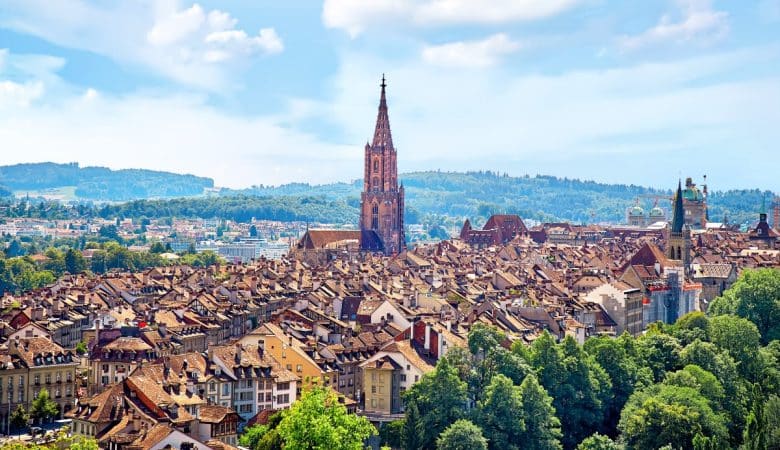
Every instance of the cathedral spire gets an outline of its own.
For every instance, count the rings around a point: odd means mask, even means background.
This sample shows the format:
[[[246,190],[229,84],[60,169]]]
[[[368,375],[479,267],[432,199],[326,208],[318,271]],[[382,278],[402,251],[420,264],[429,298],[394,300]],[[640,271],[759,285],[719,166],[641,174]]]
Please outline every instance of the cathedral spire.
[[[388,110],[386,100],[386,81],[383,73],[380,88],[381,86],[381,91],[379,107],[372,147],[380,150],[387,149],[391,150],[394,149],[393,145],[391,132],[390,128]]]
[[[678,186],[677,191],[674,198],[673,218],[671,231],[675,233],[681,233],[683,228],[684,222],[684,213],[682,193],[681,185],[681,181],[678,180]]]

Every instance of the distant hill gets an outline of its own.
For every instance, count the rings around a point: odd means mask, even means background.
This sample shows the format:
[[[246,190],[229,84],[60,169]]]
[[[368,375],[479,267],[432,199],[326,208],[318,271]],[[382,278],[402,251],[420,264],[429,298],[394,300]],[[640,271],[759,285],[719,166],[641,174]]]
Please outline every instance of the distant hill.
[[[113,170],[101,167],[79,167],[78,163],[60,164],[42,163],[20,164],[0,167],[0,196],[4,191],[43,191],[68,187],[73,187],[75,196],[81,199],[105,201],[125,201],[134,199],[183,197],[201,195],[205,189],[214,187],[213,179],[187,175],[183,175],[166,172],[136,169]]]
[[[9,191],[44,191],[69,187],[68,193],[80,199],[117,202],[137,200],[126,204],[105,206],[99,213],[104,216],[145,217],[218,217],[237,220],[259,219],[296,220],[329,223],[357,223],[362,180],[320,185],[293,183],[280,186],[256,186],[242,190],[222,189],[218,198],[183,198],[200,196],[215,184],[212,179],[147,170],[113,170],[97,167],[80,167],[76,164],[39,163],[0,167],[0,196]],[[455,225],[466,216],[478,224],[494,213],[515,213],[524,218],[545,221],[563,220],[578,223],[603,222],[624,223],[626,210],[639,198],[641,205],[648,211],[654,204],[653,196],[670,197],[675,186],[659,189],[633,185],[611,184],[542,175],[515,177],[489,172],[451,172],[427,171],[401,174],[406,190],[406,223],[431,223]],[[722,221],[725,213],[730,222],[744,224],[756,221],[763,196],[772,200],[773,193],[751,190],[710,191],[709,204],[710,221]],[[658,205],[669,212],[670,202],[662,199]]]
[[[449,172],[428,171],[402,174],[400,178],[406,189],[407,223],[417,223],[427,214],[484,219],[494,213],[516,213],[522,217],[542,221],[566,220],[578,223],[601,222],[621,223],[625,221],[625,211],[639,198],[641,204],[647,211],[655,205],[652,196],[671,197],[673,185],[666,189],[657,189],[633,185],[609,184],[543,175],[515,177],[489,172]],[[349,183],[337,183],[322,185],[295,183],[275,187],[257,186],[239,191],[223,190],[222,195],[244,194],[267,197],[286,196],[322,197],[329,200],[345,200],[350,207],[358,208],[362,179]],[[725,213],[731,223],[749,223],[755,221],[764,195],[771,200],[773,193],[754,190],[710,191],[709,204],[710,221],[722,221]],[[669,211],[671,202],[660,200],[658,205]]]

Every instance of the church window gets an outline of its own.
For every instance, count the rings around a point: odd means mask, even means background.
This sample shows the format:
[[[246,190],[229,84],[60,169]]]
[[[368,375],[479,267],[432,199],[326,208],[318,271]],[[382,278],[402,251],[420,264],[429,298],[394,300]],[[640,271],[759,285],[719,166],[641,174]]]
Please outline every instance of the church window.
[[[378,229],[378,209],[379,209],[377,204],[372,205],[372,223],[371,228],[374,229]]]
[[[375,173],[378,172],[379,166],[379,162],[378,160],[374,160],[374,162],[373,169]]]
[[[376,191],[377,190],[379,189],[379,179],[375,177],[374,179],[373,177],[373,187]]]

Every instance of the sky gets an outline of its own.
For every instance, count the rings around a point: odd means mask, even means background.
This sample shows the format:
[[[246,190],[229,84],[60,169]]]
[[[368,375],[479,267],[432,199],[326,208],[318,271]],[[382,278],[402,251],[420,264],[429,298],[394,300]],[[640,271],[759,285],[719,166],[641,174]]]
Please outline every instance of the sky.
[[[672,188],[680,177],[707,178],[711,189],[754,188],[780,190],[780,0],[653,0],[641,1],[603,0],[228,0],[191,2],[187,0],[0,0],[0,164],[48,161],[190,173],[213,178],[218,186],[242,187],[298,182],[323,183],[361,178],[363,146],[373,133],[381,76],[385,73],[391,124],[401,172],[421,170],[491,170],[518,176],[540,174]]]

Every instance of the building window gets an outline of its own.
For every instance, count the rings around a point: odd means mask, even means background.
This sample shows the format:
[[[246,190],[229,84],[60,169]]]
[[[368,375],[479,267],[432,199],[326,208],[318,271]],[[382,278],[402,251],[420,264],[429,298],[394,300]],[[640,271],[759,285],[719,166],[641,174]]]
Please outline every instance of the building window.
[[[377,173],[379,169],[379,161],[375,159],[373,169],[375,173]]]
[[[222,395],[225,396],[230,394],[230,385],[228,384],[223,384]]]
[[[215,392],[216,390],[216,384],[212,382],[212,383],[209,384],[209,391],[211,392]]]
[[[378,209],[379,209],[377,204],[372,205],[372,223],[371,228],[374,229],[378,229]]]
[[[372,394],[376,394],[377,390],[377,387],[373,385],[372,384],[371,389]]]
[[[296,372],[302,372],[302,366],[303,365],[300,364],[296,365]]]

